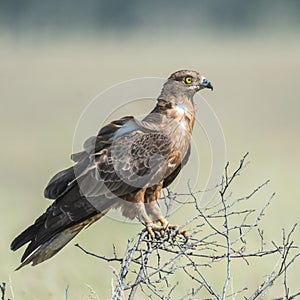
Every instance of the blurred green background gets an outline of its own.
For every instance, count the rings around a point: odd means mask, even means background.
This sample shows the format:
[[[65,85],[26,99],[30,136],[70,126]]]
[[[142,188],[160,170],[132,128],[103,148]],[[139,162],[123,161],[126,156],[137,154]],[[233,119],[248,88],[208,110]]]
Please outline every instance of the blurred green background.
[[[226,138],[228,159],[235,167],[244,153],[249,151],[251,161],[235,191],[237,195],[246,194],[266,179],[272,180],[261,200],[262,202],[274,190],[277,195],[264,220],[265,235],[268,240],[280,241],[282,227],[289,228],[299,221],[300,149],[299,128],[300,93],[298,89],[300,70],[300,1],[276,1],[177,1],[81,1],[6,1],[0,0],[0,66],[1,172],[0,189],[1,195],[0,218],[0,279],[10,285],[8,295],[14,299],[64,299],[65,289],[69,285],[69,299],[94,299],[88,285],[92,287],[101,299],[110,299],[113,270],[110,265],[86,256],[73,246],[76,241],[90,250],[108,256],[112,255],[112,243],[122,253],[128,238],[140,230],[142,226],[123,223],[107,218],[103,219],[83,233],[54,258],[34,268],[28,267],[16,272],[12,271],[18,264],[22,252],[12,253],[8,247],[12,239],[46,209],[50,202],[43,199],[43,190],[50,177],[57,171],[69,165],[75,126],[83,110],[94,96],[118,82],[139,77],[167,77],[177,69],[192,69],[200,71],[213,82],[215,89],[213,93],[206,91],[202,93],[217,114]],[[260,264],[249,266],[247,281],[250,291],[262,281],[262,275],[270,273],[269,265]],[[292,292],[299,287],[299,262],[296,262],[289,279]],[[180,210],[170,218],[175,223],[182,223],[186,220]],[[188,179],[183,175],[174,191],[181,192]],[[283,291],[280,285],[264,298],[269,299]],[[115,109],[115,103],[108,103],[103,108],[109,113]],[[203,147],[203,168],[207,168],[205,158],[210,150]],[[300,244],[299,229],[295,235],[295,243]],[[215,274],[216,280],[223,280],[224,273]],[[197,173],[191,162],[189,174]],[[232,276],[237,283],[241,273]],[[186,289],[182,280],[181,292]]]

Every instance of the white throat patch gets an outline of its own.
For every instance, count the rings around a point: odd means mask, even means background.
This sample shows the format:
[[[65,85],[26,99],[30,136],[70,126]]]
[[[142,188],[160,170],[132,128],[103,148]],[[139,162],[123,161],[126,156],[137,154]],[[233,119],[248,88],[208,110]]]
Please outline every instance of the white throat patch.
[[[176,104],[175,110],[181,115],[184,115],[185,114],[187,110],[186,106],[182,103],[178,103],[180,104]]]

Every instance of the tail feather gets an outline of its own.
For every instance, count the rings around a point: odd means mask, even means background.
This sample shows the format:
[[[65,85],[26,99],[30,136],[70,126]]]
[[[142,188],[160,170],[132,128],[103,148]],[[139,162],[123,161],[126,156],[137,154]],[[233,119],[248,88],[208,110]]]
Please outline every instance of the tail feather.
[[[29,243],[22,257],[20,266],[18,269],[31,262],[35,265],[53,256],[61,249],[83,229],[103,216],[110,209],[114,202],[114,200],[103,197],[101,198],[97,198],[97,208],[88,201],[85,197],[81,195],[78,185],[74,185],[64,194],[54,201],[52,205],[29,227],[13,240],[11,244],[11,249],[14,251],[26,244]]]
[[[32,263],[32,267],[52,257],[56,254],[68,243],[84,228],[90,225],[99,219],[106,214],[107,210],[106,210],[80,223],[66,229],[60,232],[55,235],[50,239],[41,245],[32,253],[33,250],[30,248],[31,242],[27,248],[23,255],[21,260],[21,264],[14,270],[18,270],[26,265]],[[30,255],[28,254],[33,253]]]
[[[36,220],[34,224],[30,226],[26,229],[13,240],[10,247],[12,249],[11,250],[15,251],[27,243],[33,240],[39,230],[41,225],[45,222],[46,217],[45,214],[43,214]]]
[[[21,264],[15,269],[16,271],[20,269],[24,266],[32,262],[32,266],[36,265],[50,258],[56,254],[81,231],[83,227],[82,228],[78,228],[74,231],[66,230],[58,234],[48,241],[40,246],[40,247],[27,258],[24,260],[23,258],[26,257],[25,252],[24,254],[21,261]]]

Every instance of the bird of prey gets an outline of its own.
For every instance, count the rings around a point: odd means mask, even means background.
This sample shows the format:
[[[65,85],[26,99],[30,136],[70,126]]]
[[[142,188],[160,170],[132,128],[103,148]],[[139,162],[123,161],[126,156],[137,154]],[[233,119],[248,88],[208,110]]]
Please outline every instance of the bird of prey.
[[[53,204],[11,243],[11,249],[15,251],[24,245],[29,243],[23,255],[18,269],[30,263],[36,265],[50,258],[60,250],[84,228],[101,218],[111,209],[119,208],[123,216],[132,219],[137,218],[145,225],[150,235],[155,237],[155,231],[171,227],[161,212],[158,201],[162,190],[173,182],[190,156],[190,140],[195,120],[196,107],[193,98],[196,92],[204,88],[213,89],[212,84],[203,76],[196,71],[182,70],[172,74],[164,84],[154,109],[143,119],[139,120],[132,116],[127,116],[111,122],[100,130],[97,136],[89,138],[84,144],[84,151],[71,155],[74,165],[56,174],[50,181],[44,191],[45,197],[54,200]]]

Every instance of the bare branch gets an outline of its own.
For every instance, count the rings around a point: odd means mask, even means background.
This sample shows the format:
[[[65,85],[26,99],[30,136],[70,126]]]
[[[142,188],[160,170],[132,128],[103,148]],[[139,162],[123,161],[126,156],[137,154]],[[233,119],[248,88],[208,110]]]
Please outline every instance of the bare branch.
[[[113,246],[113,256],[109,257],[95,254],[86,250],[78,244],[75,245],[86,254],[107,262],[121,264],[113,273],[116,278],[112,300],[126,299],[134,300],[142,292],[148,299],[173,299],[176,292],[181,283],[177,276],[186,279],[190,288],[179,299],[222,299],[233,298],[237,296],[250,300],[259,299],[267,293],[279,279],[283,282],[284,292],[280,299],[293,299],[300,295],[300,291],[291,291],[288,282],[288,271],[300,255],[300,248],[292,239],[296,230],[296,224],[288,233],[283,229],[280,243],[266,240],[266,229],[262,228],[261,223],[274,197],[274,193],[263,202],[260,209],[251,207],[251,200],[258,196],[260,191],[268,185],[269,179],[253,189],[244,196],[235,198],[232,189],[232,184],[235,180],[244,170],[247,163],[248,152],[241,160],[239,165],[231,174],[229,162],[225,167],[223,178],[215,188],[219,190],[219,199],[202,208],[199,203],[198,194],[206,191],[193,191],[188,183],[188,194],[180,194],[172,193],[169,189],[163,196],[162,200],[166,208],[166,215],[169,215],[174,202],[183,203],[192,207],[194,214],[179,228],[168,228],[153,239],[149,235],[146,228],[129,240],[123,256],[118,256],[115,246]],[[243,260],[247,266],[254,260],[263,260],[266,256],[274,259],[275,266],[256,289],[250,292],[247,286],[237,287],[236,291],[228,291],[232,273],[231,265],[234,260]],[[209,280],[208,271],[223,266],[223,261],[226,266],[223,287],[218,286]],[[255,233],[258,250],[249,249],[248,239],[250,232],[252,240]],[[188,241],[179,233],[183,231],[189,231]],[[181,201],[180,197],[188,196],[192,199],[188,201]]]

